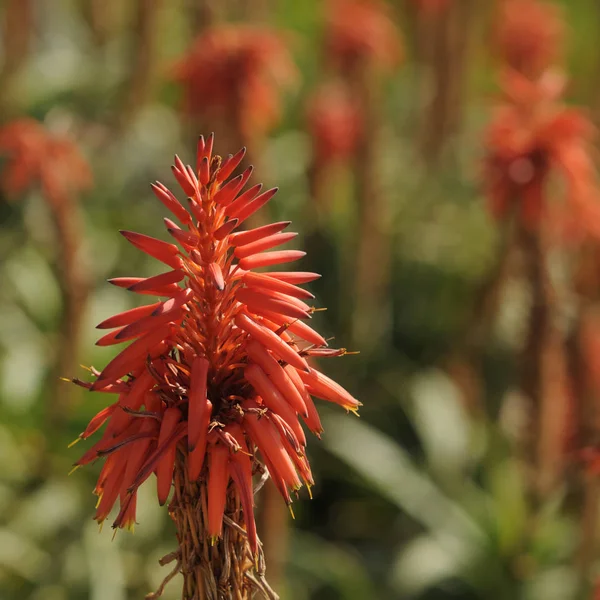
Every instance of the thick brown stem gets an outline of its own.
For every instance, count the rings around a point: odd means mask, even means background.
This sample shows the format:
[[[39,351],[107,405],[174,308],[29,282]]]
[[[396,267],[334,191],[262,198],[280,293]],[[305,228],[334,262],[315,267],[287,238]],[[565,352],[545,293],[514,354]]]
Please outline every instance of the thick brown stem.
[[[249,600],[257,594],[272,600],[277,598],[264,579],[264,559],[259,545],[259,557],[254,558],[251,553],[246,534],[244,518],[236,488],[230,484],[227,497],[222,537],[213,544],[206,535],[207,511],[207,481],[202,477],[196,482],[188,481],[185,454],[180,450],[176,463],[174,477],[174,495],[168,510],[176,526],[179,545],[178,559],[183,577],[182,600]]]
[[[532,488],[535,501],[539,502],[554,488],[563,467],[564,455],[562,433],[567,410],[565,342],[554,324],[554,311],[555,301],[552,283],[547,266],[547,250],[542,232],[522,230],[521,240],[532,297],[528,335],[521,362],[522,370],[521,388],[531,402],[531,436],[526,448],[526,454],[530,459],[535,474]]]

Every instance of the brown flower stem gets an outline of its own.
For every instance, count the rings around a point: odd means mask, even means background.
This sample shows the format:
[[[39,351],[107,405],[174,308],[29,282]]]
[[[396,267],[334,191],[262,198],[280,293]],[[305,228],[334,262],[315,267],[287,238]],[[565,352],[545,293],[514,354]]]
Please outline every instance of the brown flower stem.
[[[4,7],[4,17],[2,30],[4,60],[0,74],[0,106],[5,117],[15,100],[12,96],[13,83],[21,68],[27,60],[33,31],[34,21],[33,6],[31,0],[6,0]]]
[[[115,6],[105,0],[80,0],[80,10],[91,31],[94,42],[99,48],[104,48],[109,39],[114,20],[114,10]]]
[[[216,10],[216,5],[219,3],[215,3],[210,0],[186,0],[189,8],[194,35],[198,34],[202,31],[213,25],[217,17]]]
[[[431,166],[437,162],[448,139],[459,131],[463,106],[464,90],[470,65],[470,55],[469,50],[474,19],[477,11],[470,0],[451,3],[446,10],[427,16],[417,16],[418,24],[417,48],[432,81],[425,89],[425,93],[430,94],[429,89],[433,88],[433,97],[421,103],[426,108],[421,127],[421,146],[424,159]]]
[[[587,299],[580,308],[579,318],[573,329],[569,342],[569,363],[573,392],[575,426],[573,451],[597,445],[599,440],[599,420],[597,406],[597,394],[590,379],[587,364],[581,348],[581,334],[588,310],[594,310],[593,304]],[[580,468],[577,491],[579,500],[580,526],[579,544],[575,558],[575,567],[580,577],[580,588],[582,596],[588,591],[590,582],[590,573],[596,554],[597,537],[599,521],[598,506],[600,499],[600,482],[596,475],[588,473],[585,468]],[[580,293],[590,296],[591,290],[579,289]]]
[[[263,574],[255,566],[263,560],[262,551],[259,544],[259,556],[256,560],[252,557],[248,543],[240,502],[233,485],[230,485],[227,497],[222,537],[213,544],[206,536],[207,510],[207,481],[202,477],[196,482],[188,481],[185,450],[181,447],[176,462],[174,477],[174,496],[168,510],[176,526],[179,544],[180,570],[184,579],[182,600],[250,600],[258,592],[270,600],[277,600],[276,594],[264,592],[270,588],[265,585]],[[166,578],[173,578],[171,572]]]
[[[590,574],[596,555],[598,524],[598,506],[600,502],[600,482],[597,475],[589,475],[582,472],[583,498],[580,522],[580,541],[576,556],[575,564],[580,578],[580,585],[582,590],[589,590],[590,580]]]
[[[73,386],[67,386],[59,379],[76,372],[82,325],[90,288],[88,279],[85,274],[81,260],[83,220],[76,200],[71,197],[56,198],[50,194],[46,194],[57,235],[59,250],[58,264],[59,278],[63,301],[63,310],[61,319],[56,370],[52,376],[52,395],[47,407],[47,423],[53,427],[61,427],[69,417],[69,410],[73,402]]]
[[[356,185],[357,189],[358,245],[355,262],[355,277],[353,291],[354,305],[352,319],[352,336],[353,344],[365,351],[381,343],[381,337],[386,329],[389,313],[384,303],[389,296],[387,292],[389,281],[389,256],[388,233],[385,229],[386,217],[381,188],[377,171],[377,149],[379,145],[380,129],[379,112],[381,87],[376,80],[375,74],[365,65],[360,65],[351,81],[364,120],[363,133],[355,158]]]
[[[159,0],[137,0],[135,23],[133,31],[133,48],[130,73],[123,105],[120,116],[121,126],[125,126],[148,100],[152,91],[154,69],[156,58],[158,25],[160,21],[160,14],[163,3]]]
[[[566,367],[564,342],[554,323],[554,308],[556,303],[547,264],[547,244],[542,232],[523,230],[519,234],[525,261],[526,272],[531,287],[532,303],[529,320],[529,329],[522,357],[522,369],[521,388],[531,402],[532,416],[531,439],[527,442],[525,451],[533,467],[534,478],[532,484],[533,499],[536,506],[554,488],[563,466],[562,426],[566,414],[565,405],[566,396],[565,391]]]

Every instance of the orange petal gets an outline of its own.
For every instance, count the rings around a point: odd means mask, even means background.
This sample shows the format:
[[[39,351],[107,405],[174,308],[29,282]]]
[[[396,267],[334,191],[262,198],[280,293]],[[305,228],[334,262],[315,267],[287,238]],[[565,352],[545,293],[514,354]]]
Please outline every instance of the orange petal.
[[[286,221],[282,222],[278,222],[265,225],[252,229],[234,233],[230,239],[231,244],[237,246],[244,246],[263,239],[268,236],[278,233],[290,225],[292,221]]]
[[[200,240],[199,236],[193,233],[184,231],[185,230],[169,227],[167,230],[174,239],[181,243],[184,247],[191,248],[197,247]]]
[[[172,193],[164,185],[157,181],[155,184],[151,184],[152,189],[157,198],[161,201],[166,208],[172,212],[177,219],[184,224],[188,224],[191,223],[191,216]]]
[[[133,284],[127,288],[129,291],[138,292],[159,289],[166,286],[180,282],[185,277],[185,273],[179,269],[159,274],[142,280]]]
[[[307,252],[296,250],[283,250],[279,251],[259,253],[241,259],[238,264],[241,269],[249,270],[262,267],[291,262],[299,260],[305,256]]]
[[[238,219],[230,219],[216,230],[213,235],[216,240],[222,240],[228,235],[237,227],[238,223]]]
[[[321,275],[317,273],[294,271],[290,272],[278,271],[273,272],[264,272],[260,275],[265,275],[279,280],[288,283],[297,285],[311,282],[321,277]]]
[[[243,258],[272,248],[283,244],[295,238],[298,234],[294,232],[284,232],[268,236],[246,244],[244,245],[239,245],[235,248],[234,255],[238,258]]]
[[[205,421],[205,416],[208,409],[207,388],[207,383],[208,371],[210,364],[205,357],[196,357],[193,362],[191,368],[191,372],[190,387],[188,393],[188,448],[190,452],[195,448]]]
[[[290,365],[285,365],[283,368],[286,373],[302,397],[307,410],[307,415],[304,420],[309,429],[318,437],[320,438],[323,428],[318,412],[310,395],[307,391],[305,386],[296,369]]]
[[[294,384],[278,361],[258,342],[253,340],[247,343],[246,350],[249,357],[262,368],[295,411],[304,416],[308,415],[307,409],[301,395]]]
[[[174,464],[176,456],[176,444],[172,444],[171,446],[166,448],[164,455],[158,462],[156,466],[157,488],[158,501],[161,506],[166,503],[171,487],[173,476]],[[181,411],[175,407],[169,407],[163,414],[158,441],[159,446],[163,445],[168,438],[171,437],[177,425],[182,419]]]
[[[170,337],[172,330],[172,323],[166,323],[151,332],[146,334],[131,344],[106,365],[98,378],[96,383],[97,387],[101,387],[100,382],[103,380],[109,383],[121,376],[126,374],[136,366],[141,361],[145,360],[146,356],[161,342]]]
[[[188,453],[188,478],[192,481],[196,481],[200,475],[204,462],[207,444],[208,427],[210,423],[212,408],[212,403],[207,400],[207,408],[205,413],[203,416],[203,421],[200,425],[200,433],[194,449]]]
[[[304,322],[299,320],[290,321],[280,314],[278,314],[268,311],[264,311],[262,314],[268,319],[280,326],[285,326],[287,330],[306,341],[319,346],[327,346],[327,341],[317,332]]]
[[[173,244],[168,243],[158,239],[135,232],[124,230],[119,232],[133,245],[147,254],[168,265],[175,269],[181,268],[181,260],[177,255],[179,251],[178,247]]]
[[[245,207],[259,194],[262,189],[262,184],[256,184],[244,192],[229,205],[225,209],[225,214],[231,218],[236,218],[239,212]]]
[[[228,214],[232,217],[238,218],[240,224],[269,202],[277,192],[279,188],[274,188],[264,192],[245,205],[234,212]]]
[[[256,273],[249,271],[245,271],[241,276],[242,281],[249,287],[257,287],[263,289],[269,289],[298,298],[314,299],[314,295],[308,291],[296,286],[275,278],[268,276],[263,273]]]
[[[229,480],[229,450],[224,446],[220,444],[209,447],[208,466],[207,499],[208,511],[207,533],[209,538],[214,539],[220,537],[222,533],[222,525],[226,502],[227,487]]]
[[[306,445],[306,439],[296,413],[290,406],[284,397],[262,369],[258,365],[250,363],[245,369],[244,374],[246,379],[253,387],[263,400],[264,404],[275,413],[281,416],[292,429],[297,438],[302,445]]]
[[[291,302],[277,298],[261,293],[254,289],[248,288],[238,288],[236,291],[236,299],[247,306],[253,312],[268,311],[294,319],[305,319],[309,318],[308,312],[296,306]]]
[[[273,332],[260,325],[246,315],[239,313],[234,318],[235,324],[249,334],[255,339],[266,347],[282,360],[300,369],[310,371],[309,367],[305,360],[299,355],[277,335]]]
[[[234,155],[227,158],[221,165],[221,166],[217,172],[215,179],[218,183],[225,181],[233,172],[242,161],[246,153],[246,147],[243,147]]]
[[[154,304],[137,307],[117,314],[103,321],[95,327],[98,329],[109,329],[130,324],[142,317],[150,315],[161,303],[154,303]]]
[[[341,386],[322,373],[312,368],[309,373],[298,371],[298,374],[304,383],[310,393],[324,400],[333,402],[342,406],[348,410],[357,411],[361,403]]]

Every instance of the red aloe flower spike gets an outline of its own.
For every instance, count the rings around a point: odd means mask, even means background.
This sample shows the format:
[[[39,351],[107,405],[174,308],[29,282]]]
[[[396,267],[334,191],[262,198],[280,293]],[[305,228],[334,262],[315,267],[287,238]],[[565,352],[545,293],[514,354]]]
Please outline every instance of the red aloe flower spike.
[[[298,419],[302,418],[317,436],[322,429],[310,392],[354,410],[359,403],[341,387],[319,374],[301,378],[312,373],[304,356],[309,350],[326,348],[325,339],[296,318],[309,318],[314,309],[305,302],[314,296],[297,285],[317,279],[317,274],[284,272],[256,273],[247,270],[261,264],[274,264],[305,255],[297,251],[263,252],[291,239],[295,234],[281,232],[290,223],[282,222],[245,232],[236,230],[244,219],[273,195],[273,190],[260,195],[258,186],[242,191],[252,169],[231,180],[219,170],[235,169],[241,154],[222,165],[220,157],[212,157],[212,140],[199,139],[197,162],[199,179],[178,158],[174,170],[186,194],[196,188],[188,200],[194,220],[186,218],[166,188],[156,183],[153,191],[180,221],[164,220],[177,245],[130,232],[124,234],[132,244],[162,262],[168,263],[174,270],[147,278],[119,277],[110,283],[139,293],[163,296],[167,299],[121,313],[100,323],[99,329],[113,329],[98,341],[103,345],[133,340],[100,371],[93,370],[94,383],[80,383],[89,389],[120,394],[116,403],[97,414],[81,437],[86,437],[106,425],[100,440],[77,462],[78,467],[103,457],[106,461],[95,490],[102,495],[96,518],[103,520],[118,499],[120,507],[115,527],[131,527],[135,521],[137,488],[155,472],[159,504],[166,503],[173,487],[170,513],[176,524],[184,573],[184,600],[205,596],[205,573],[229,573],[229,578],[220,583],[228,589],[256,589],[253,559],[262,560],[253,515],[254,496],[252,472],[264,471],[261,459],[286,503],[291,503],[291,492],[314,483],[304,450],[306,437]],[[296,336],[312,345],[308,348],[298,345]]]

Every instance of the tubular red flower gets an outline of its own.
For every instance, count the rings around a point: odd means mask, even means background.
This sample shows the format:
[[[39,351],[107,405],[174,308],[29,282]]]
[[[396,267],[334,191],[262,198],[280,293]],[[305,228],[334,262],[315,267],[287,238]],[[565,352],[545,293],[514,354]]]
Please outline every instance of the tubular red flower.
[[[211,155],[212,140],[198,144],[197,173],[176,159],[177,178],[190,201],[190,213],[182,214],[183,206],[161,183],[153,186],[155,194],[180,221],[182,228],[166,218],[166,228],[180,246],[133,232],[122,232],[136,248],[174,269],[147,279],[127,277],[114,279],[110,282],[131,291],[167,296],[164,300],[120,313],[99,323],[98,329],[114,329],[99,339],[102,345],[134,340],[97,374],[94,384],[79,383],[89,389],[118,394],[118,400],[97,414],[80,437],[85,439],[106,424],[102,437],[76,464],[83,465],[103,456],[106,460],[96,489],[101,498],[96,517],[103,522],[115,502],[121,505],[114,527],[133,526],[137,488],[155,471],[159,503],[165,503],[173,486],[178,505],[190,495],[185,486],[204,486],[207,500],[202,536],[214,544],[223,533],[224,515],[230,516],[229,500],[234,499],[241,511],[251,553],[258,549],[253,510],[252,472],[266,468],[288,504],[292,501],[290,492],[314,483],[304,451],[306,440],[300,419],[317,435],[323,430],[310,393],[355,411],[359,404],[347,391],[317,371],[305,358],[310,350],[327,348],[324,338],[296,318],[308,318],[314,309],[308,303],[315,297],[298,285],[317,279],[317,273],[285,272],[256,273],[251,270],[261,264],[273,264],[272,255],[295,260],[305,254],[294,250],[267,252],[271,247],[290,240],[295,234],[279,233],[290,223],[282,222],[248,231],[235,231],[241,222],[231,218],[231,209],[244,216],[257,196],[243,191],[247,179],[229,178],[221,173],[221,158]],[[225,167],[229,177],[240,159],[239,153]],[[332,351],[323,355],[343,355],[346,350]]]

